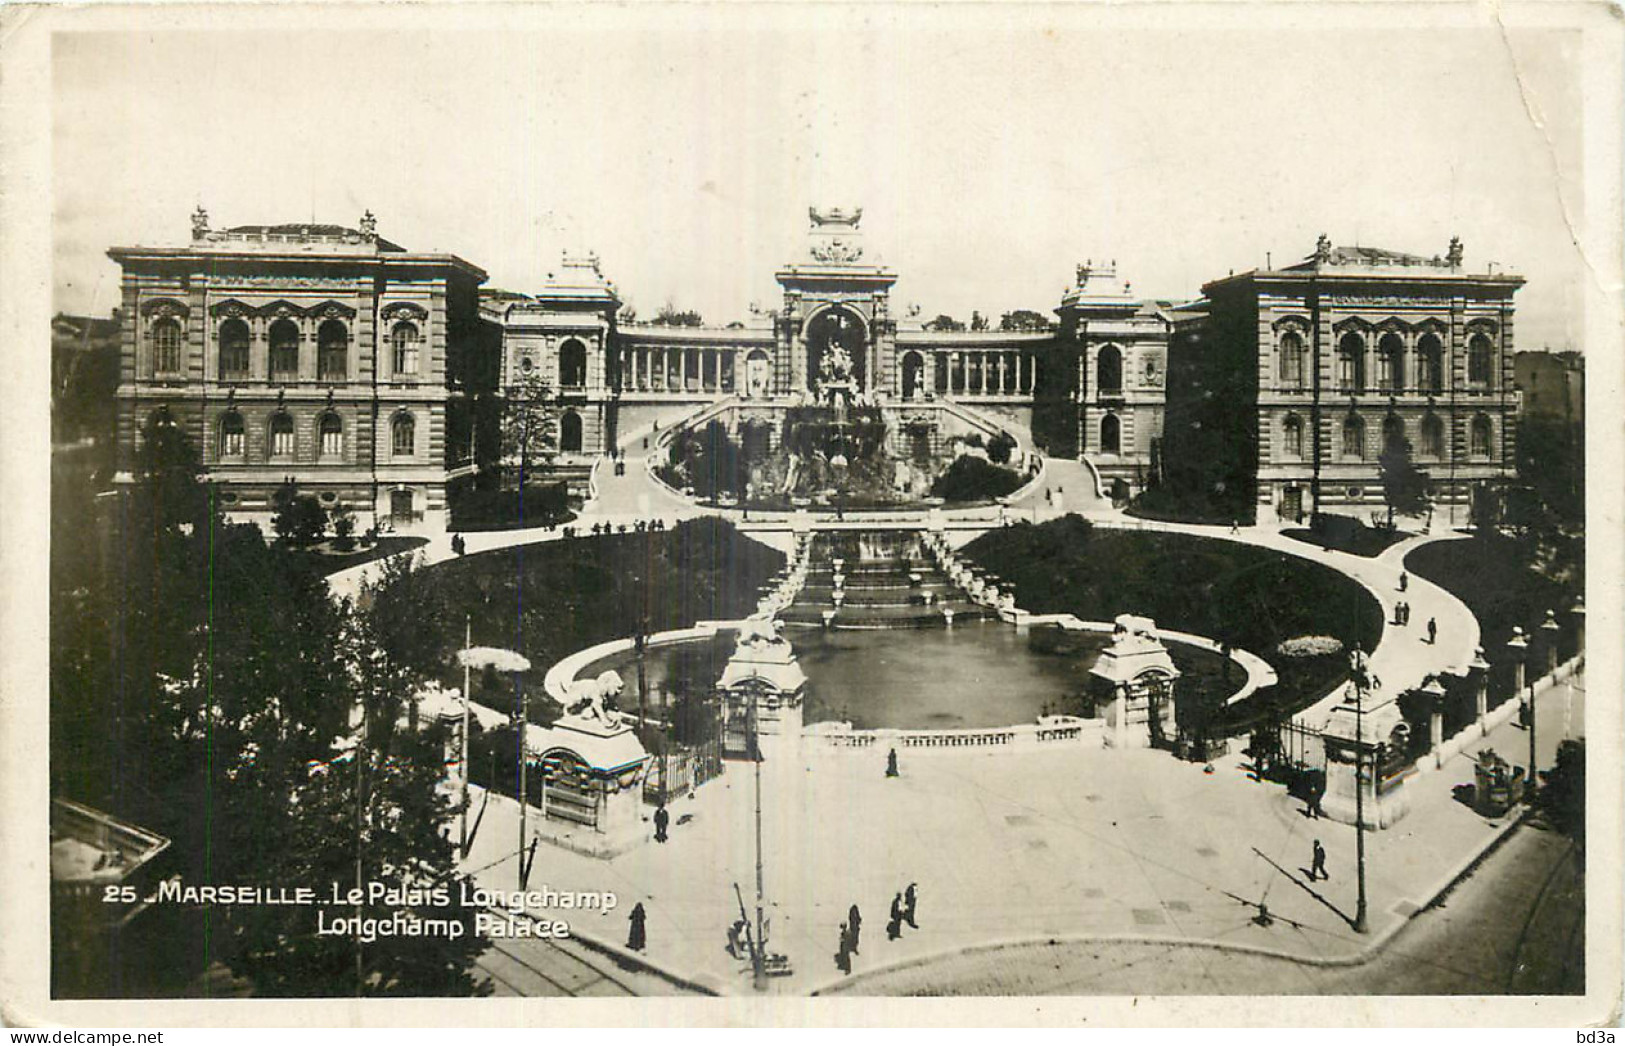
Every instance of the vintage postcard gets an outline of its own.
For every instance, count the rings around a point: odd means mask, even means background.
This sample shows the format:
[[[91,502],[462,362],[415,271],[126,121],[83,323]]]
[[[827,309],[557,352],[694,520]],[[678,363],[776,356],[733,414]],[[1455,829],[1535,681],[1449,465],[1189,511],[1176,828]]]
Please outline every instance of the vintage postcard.
[[[4,54],[4,654],[0,1011],[16,1025],[929,1024],[1614,1025],[1621,1010],[1620,22],[1612,5],[947,5],[26,5],[2,11]]]

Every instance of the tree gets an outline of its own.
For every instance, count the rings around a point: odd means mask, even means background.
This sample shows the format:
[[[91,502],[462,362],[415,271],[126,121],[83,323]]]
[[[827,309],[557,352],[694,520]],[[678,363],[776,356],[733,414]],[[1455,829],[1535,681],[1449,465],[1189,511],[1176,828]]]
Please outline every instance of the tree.
[[[1395,439],[1389,442],[1379,457],[1379,471],[1388,512],[1388,527],[1393,528],[1395,514],[1416,515],[1426,511],[1431,501],[1431,481],[1426,473],[1416,468],[1411,458],[1411,448],[1408,441]]]
[[[945,314],[941,314],[924,324],[924,329],[932,331],[962,331],[966,329],[964,324]]]
[[[360,730],[304,765],[247,766],[242,771],[257,791],[281,801],[280,815],[262,803],[252,823],[238,828],[253,839],[254,881],[361,886],[362,902],[317,906],[322,919],[435,919],[460,928],[460,935],[379,933],[370,942],[364,927],[323,935],[313,934],[311,909],[269,905],[232,908],[226,916],[232,940],[230,965],[263,995],[285,997],[336,995],[435,996],[479,994],[469,971],[485,942],[474,933],[473,912],[460,904],[463,877],[455,872],[453,843],[448,828],[455,810],[451,796],[437,788],[443,773],[443,727],[425,733],[400,729],[402,705],[412,691],[409,675],[384,655],[364,616],[351,616],[335,643],[344,665],[342,691],[356,695],[364,713]]]
[[[1539,796],[1542,808],[1553,826],[1581,844],[1584,848],[1586,787],[1585,772],[1585,743],[1583,738],[1578,740],[1568,739],[1560,742],[1552,769],[1544,774],[1545,782]]]
[[[1034,310],[1020,309],[1002,315],[999,330],[1004,331],[1046,331],[1051,329],[1052,325],[1044,315]]]
[[[522,489],[535,463],[549,463],[557,453],[557,420],[550,389],[535,371],[523,376],[517,385],[510,387],[506,407],[502,415],[501,436],[504,459],[508,466],[518,468],[517,485]]]
[[[678,310],[672,302],[668,300],[660,309],[652,322],[657,325],[687,327],[697,327],[703,325],[703,317],[695,310]]]

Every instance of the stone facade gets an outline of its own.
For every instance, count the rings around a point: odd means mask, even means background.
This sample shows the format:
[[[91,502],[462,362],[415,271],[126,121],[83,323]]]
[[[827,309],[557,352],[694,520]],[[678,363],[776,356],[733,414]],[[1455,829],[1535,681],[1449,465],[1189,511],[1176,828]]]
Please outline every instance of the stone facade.
[[[108,254],[123,267],[121,353],[117,440],[121,478],[130,477],[142,427],[153,421],[181,425],[191,435],[230,515],[268,523],[273,492],[288,478],[330,508],[342,505],[354,512],[359,526],[404,531],[444,528],[447,481],[476,470],[492,451],[477,435],[490,429],[499,340],[495,329],[481,324],[476,290],[487,274],[452,254],[414,254],[378,236],[370,212],[355,229],[324,225],[245,226],[214,231],[201,209],[194,217],[192,242],[182,247],[117,247]]]
[[[1323,237],[1315,253],[1298,266],[1233,275],[1207,284],[1201,314],[1181,326],[1173,342],[1183,380],[1176,381],[1169,409],[1199,425],[1203,397],[1235,419],[1213,418],[1227,435],[1209,471],[1250,484],[1260,522],[1304,519],[1318,509],[1372,517],[1384,508],[1378,458],[1391,440],[1405,441],[1416,466],[1432,477],[1436,509],[1451,520],[1465,519],[1475,487],[1512,472],[1519,398],[1513,382],[1514,292],[1525,282],[1517,275],[1468,273],[1456,240],[1445,257],[1427,258],[1371,248],[1335,248]]]
[[[504,385],[511,386],[524,365],[560,394],[561,452],[555,469],[584,491],[586,463],[654,422],[710,402],[736,398],[747,411],[816,400],[823,361],[835,346],[851,361],[849,379],[855,393],[868,400],[895,406],[960,403],[1038,439],[1058,454],[1088,458],[1106,483],[1131,493],[1142,486],[1161,431],[1169,331],[1168,304],[1134,299],[1111,265],[1082,264],[1059,309],[1056,329],[1031,331],[946,331],[926,329],[915,309],[899,317],[890,298],[897,274],[866,256],[859,209],[814,209],[802,254],[775,273],[783,297],[772,310],[752,306],[748,321],[721,326],[673,326],[617,322],[618,295],[593,260],[565,258],[560,272],[535,294],[492,293],[485,302],[486,316],[504,329]]]

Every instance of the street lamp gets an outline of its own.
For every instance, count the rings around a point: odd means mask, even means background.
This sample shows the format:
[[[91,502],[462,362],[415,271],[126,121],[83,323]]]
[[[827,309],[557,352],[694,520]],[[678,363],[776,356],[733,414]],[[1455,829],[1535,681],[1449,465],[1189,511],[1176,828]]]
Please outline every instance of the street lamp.
[[[1354,751],[1355,759],[1357,871],[1357,906],[1353,929],[1359,933],[1368,933],[1367,900],[1365,863],[1364,784],[1365,744],[1363,736],[1363,698],[1367,677],[1367,658],[1357,644],[1350,653],[1351,675],[1355,691],[1356,733]]]
[[[1529,800],[1533,803],[1538,787],[1535,687],[1532,681],[1528,691],[1529,711],[1529,779],[1526,786]],[[1554,611],[1549,609],[1546,613],[1546,618],[1540,627],[1546,634],[1548,676],[1555,678],[1558,652],[1558,636],[1562,628],[1556,620]]]
[[[517,679],[517,674],[531,669],[531,661],[516,652],[500,648],[467,646],[456,655],[465,670],[463,697],[463,851],[466,858],[468,843],[466,824],[467,810],[469,723],[469,690],[471,669],[488,667],[515,674],[515,687],[519,692],[519,711],[517,727],[519,770],[518,796],[520,809],[519,834],[519,876],[522,889],[528,874],[525,859],[527,812],[526,796],[527,766],[525,746],[526,723],[528,716],[528,695]],[[465,621],[465,643],[471,642],[471,625]]]

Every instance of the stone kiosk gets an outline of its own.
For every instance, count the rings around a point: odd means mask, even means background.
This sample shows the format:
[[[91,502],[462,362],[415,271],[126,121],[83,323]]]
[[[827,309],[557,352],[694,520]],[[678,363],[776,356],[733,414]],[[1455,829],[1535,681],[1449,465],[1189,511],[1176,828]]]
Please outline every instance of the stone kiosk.
[[[718,683],[718,690],[723,695],[725,724],[724,749],[726,755],[749,755],[750,716],[754,705],[759,733],[799,738],[803,726],[802,700],[806,679],[791,645],[781,634],[782,625],[776,620],[751,619],[741,623],[734,653],[730,658]]]
[[[1327,781],[1321,809],[1328,818],[1347,824],[1357,823],[1356,770],[1364,794],[1360,799],[1366,828],[1387,828],[1408,813],[1408,796],[1403,786],[1412,764],[1405,756],[1408,730],[1396,701],[1382,690],[1380,683],[1373,677],[1362,695],[1351,682],[1347,688],[1342,702],[1331,711],[1323,732]]]
[[[645,832],[641,814],[641,781],[650,757],[623,716],[592,701],[546,728],[537,728],[526,737],[527,761],[541,769],[539,806],[543,815],[536,834],[564,848],[598,857],[613,857],[643,840]]]
[[[1176,736],[1176,727],[1173,684],[1180,674],[1157,634],[1153,619],[1126,614],[1116,617],[1112,643],[1101,654],[1090,671],[1092,691],[1110,702],[1106,706],[1107,744],[1115,748],[1171,746]]]

